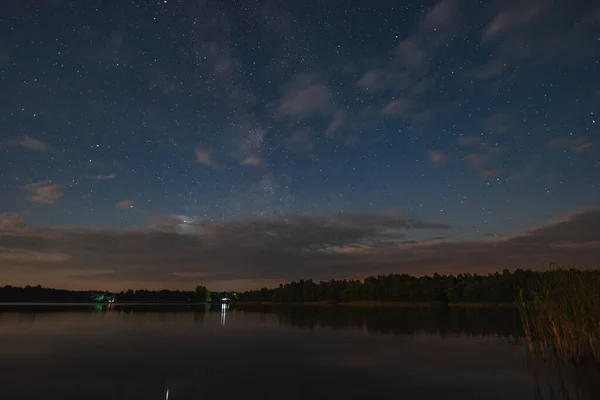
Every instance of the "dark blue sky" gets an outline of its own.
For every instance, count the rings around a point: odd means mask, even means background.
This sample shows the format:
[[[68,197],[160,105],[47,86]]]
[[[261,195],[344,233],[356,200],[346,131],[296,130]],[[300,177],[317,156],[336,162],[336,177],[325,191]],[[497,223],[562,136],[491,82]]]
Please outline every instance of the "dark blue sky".
[[[199,1],[70,2],[58,0],[4,2],[0,9],[0,206],[5,226],[55,230],[59,224],[88,232],[95,228],[114,233],[157,228],[167,219],[177,232],[213,229],[222,225],[268,220],[284,214],[313,220],[343,213],[370,217],[399,215],[451,227],[450,241],[509,236],[600,204],[600,3],[596,1],[481,1],[442,0],[438,2],[286,1],[221,2]]]

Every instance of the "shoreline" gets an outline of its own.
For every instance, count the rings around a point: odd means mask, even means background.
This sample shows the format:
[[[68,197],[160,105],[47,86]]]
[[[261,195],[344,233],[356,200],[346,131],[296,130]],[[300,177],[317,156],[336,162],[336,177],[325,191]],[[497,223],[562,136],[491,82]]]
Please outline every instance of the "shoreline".
[[[517,303],[513,302],[456,302],[447,304],[436,302],[421,302],[365,301],[338,302],[332,301],[294,302],[284,303],[253,301],[232,301],[230,302],[194,303],[174,302],[126,302],[104,303],[34,302],[0,302],[0,308],[14,306],[31,306],[78,307],[103,306],[118,307],[136,307],[179,306],[187,306],[191,307],[204,306],[209,306],[227,304],[231,306],[296,306],[319,307],[343,307],[366,308],[442,308],[446,307],[457,308],[517,308]]]

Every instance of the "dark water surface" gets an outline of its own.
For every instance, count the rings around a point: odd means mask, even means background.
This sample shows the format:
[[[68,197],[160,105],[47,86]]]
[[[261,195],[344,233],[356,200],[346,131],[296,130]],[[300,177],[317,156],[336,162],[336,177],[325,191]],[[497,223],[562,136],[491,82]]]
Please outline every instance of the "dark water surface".
[[[162,307],[114,307],[107,309],[88,307],[36,307],[0,306],[0,390],[2,399],[165,399],[167,390],[169,400],[192,399],[445,399],[534,399],[534,380],[526,363],[523,345],[514,343],[521,333],[518,312],[508,309],[374,309],[290,307]]]

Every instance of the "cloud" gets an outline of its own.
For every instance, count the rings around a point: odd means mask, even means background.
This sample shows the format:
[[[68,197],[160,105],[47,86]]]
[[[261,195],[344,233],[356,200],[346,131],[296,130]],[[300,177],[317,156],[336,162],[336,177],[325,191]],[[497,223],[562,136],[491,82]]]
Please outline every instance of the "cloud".
[[[26,225],[24,215],[17,213],[1,212],[0,215],[0,229],[13,229],[24,228]]]
[[[100,180],[112,180],[117,178],[119,174],[113,173],[110,174],[98,175],[88,177],[91,179]]]
[[[595,48],[597,36],[594,32],[600,19],[600,6],[593,1],[582,4],[566,0],[549,1],[541,0],[521,1],[511,0],[491,2],[491,7],[495,12],[490,21],[484,29],[481,38],[482,46],[493,53],[489,62],[475,70],[475,76],[480,79],[489,79],[498,77],[511,70],[518,63],[521,70],[524,66],[527,59],[533,65],[565,57],[579,58],[592,56]],[[575,25],[571,21],[579,21]]]
[[[477,147],[481,145],[481,141],[480,138],[476,137],[466,137],[462,136],[458,138],[458,144],[464,147]]]
[[[64,196],[64,191],[62,185],[58,184],[53,184],[49,182],[45,181],[41,181],[33,183],[24,186],[24,188],[29,194],[27,198],[31,201],[39,203],[48,204],[55,204],[60,198]]]
[[[506,149],[502,147],[491,147],[483,150],[483,152],[477,153],[472,153],[464,156],[464,159],[470,167],[472,169],[476,171],[481,172],[484,179],[496,179],[504,176],[504,172],[502,170],[495,168],[491,168],[497,163],[497,159],[506,152]]]
[[[302,120],[314,115],[328,115],[332,113],[334,107],[330,91],[326,85],[321,83],[315,83],[301,82],[288,85],[283,89],[283,97],[278,108],[278,114],[295,119]]]
[[[560,219],[526,231],[520,234],[496,240],[499,242],[530,244],[534,243],[538,244],[549,243],[554,244],[552,245],[569,243],[582,245],[583,244],[598,241],[600,234],[597,229],[598,224],[600,221],[600,208],[593,208],[578,212]]]
[[[424,15],[414,32],[400,41],[396,47],[391,59],[382,62],[365,72],[357,82],[358,86],[373,95],[379,95],[383,97],[392,95],[390,99],[380,99],[386,104],[381,111],[381,115],[391,118],[401,118],[407,122],[411,128],[420,131],[423,124],[432,120],[438,114],[446,111],[447,105],[434,104],[430,101],[419,100],[434,87],[434,77],[430,71],[438,52],[442,45],[450,42],[455,35],[458,28],[459,14],[459,2],[455,0],[440,0]]]
[[[325,131],[326,135],[332,137],[338,133],[349,120],[349,113],[343,108],[337,105],[329,87],[325,81],[325,77],[318,74],[299,74],[281,87],[281,98],[277,106],[276,113],[276,117],[288,119],[291,127],[298,122],[306,121],[314,118],[318,118],[325,121],[329,121]]]
[[[339,129],[341,127],[348,121],[349,117],[348,113],[344,109],[339,109],[334,112],[330,123],[326,130],[326,134],[329,136],[333,136]]]
[[[572,152],[578,154],[585,153],[594,150],[598,147],[599,143],[597,142],[587,142],[572,148]]]
[[[258,167],[257,166],[263,165],[264,161],[261,157],[250,157],[242,161],[242,165],[246,165]]]
[[[484,172],[483,170],[483,175],[484,179],[492,180],[493,179],[500,179],[504,177],[505,175],[504,171],[500,170],[485,170]]]
[[[522,25],[526,24],[537,18],[550,8],[554,4],[544,0],[531,0],[524,2],[506,2],[508,7],[504,6],[486,27],[483,34],[482,40],[486,41],[499,36],[517,28]]]
[[[34,227],[19,230],[8,227],[0,231],[2,245],[14,253],[19,252],[19,257],[5,256],[4,260],[15,266],[54,268],[61,271],[80,270],[82,265],[92,270],[107,269],[116,271],[110,276],[103,275],[101,279],[111,279],[113,285],[120,279],[145,281],[165,279],[165,284],[176,282],[180,285],[190,281],[189,274],[199,274],[206,280],[225,280],[275,278],[284,279],[288,276],[299,277],[304,274],[324,276],[332,250],[347,246],[388,246],[399,240],[404,240],[419,231],[447,231],[451,228],[444,224],[428,223],[396,212],[385,215],[354,213],[341,213],[312,217],[284,215],[252,219],[239,219],[210,224],[200,219],[182,216],[153,216],[151,227],[142,230],[124,231],[97,229]],[[33,258],[46,253],[61,254],[66,262],[49,266],[48,258],[33,264]],[[188,275],[188,279],[181,279],[182,274]]]
[[[206,150],[201,148],[196,148],[195,152],[196,156],[195,162],[203,164],[210,166],[214,168],[217,168],[217,164],[213,157],[212,153],[210,150]]]
[[[135,203],[135,201],[133,200],[122,200],[117,203],[117,207],[123,209],[129,208],[133,208]]]
[[[358,137],[355,135],[351,135],[347,137],[344,142],[344,146],[349,147],[351,147],[355,146],[358,141]]]
[[[208,2],[197,2],[199,3],[189,5],[190,9],[187,11],[195,16],[189,20],[192,23],[185,28],[189,30],[193,51],[198,65],[206,67],[219,78],[225,81],[229,81],[233,87],[237,87],[235,80],[234,75],[240,63],[232,45],[232,24],[228,15],[217,8],[215,8]]]
[[[565,149],[570,150],[573,154],[580,154],[592,151],[596,149],[600,144],[600,142],[592,142],[586,137],[582,137],[577,139],[565,138],[556,138],[549,141],[546,145],[547,148],[554,149]]]
[[[16,263],[51,263],[64,262],[69,260],[68,254],[49,250],[47,251],[39,251],[32,249],[25,249],[5,248],[0,245],[0,260],[7,263],[15,262]]]
[[[150,222],[149,229],[143,229],[140,231],[153,232],[176,233],[183,234],[198,234],[203,232],[203,227],[205,223],[203,219],[191,216],[181,215],[157,214],[155,215],[150,215],[149,218]]]
[[[46,143],[40,140],[27,136],[22,138],[16,139],[11,139],[6,141],[5,143],[10,146],[19,146],[31,150],[40,151],[42,152],[50,150],[50,146]]]
[[[403,40],[396,47],[394,57],[387,63],[369,70],[358,80],[358,85],[368,91],[381,92],[405,92],[413,95],[422,93],[424,88],[429,86],[424,78],[428,74],[430,65],[439,46],[451,39],[458,20],[458,0],[440,0],[427,12],[414,33]]]
[[[523,180],[528,179],[532,177],[537,168],[537,165],[533,164],[531,164],[521,170],[507,179],[512,180]]]
[[[409,111],[413,108],[413,102],[407,99],[396,99],[398,100],[393,100],[384,107],[381,112],[382,115],[388,117],[403,117],[407,116]]]
[[[398,211],[385,214],[341,213],[311,217],[287,214],[255,219],[236,219],[210,224],[198,219],[180,216],[156,218],[152,227],[135,231],[62,227],[28,227],[7,225],[0,228],[0,278],[9,285],[15,271],[30,271],[38,276],[62,274],[65,285],[72,285],[75,279],[70,271],[107,271],[86,278],[85,285],[108,289],[145,286],[191,288],[200,282],[219,289],[241,289],[232,287],[232,282],[244,281],[260,285],[264,279],[274,283],[294,279],[323,279],[357,277],[390,273],[420,274],[473,272],[484,273],[510,268],[545,267],[550,261],[562,264],[599,266],[600,209],[590,209],[516,235],[488,240],[459,241],[452,238],[453,229],[444,224],[424,222]],[[423,238],[440,236],[440,231],[450,234],[450,239],[429,241]]]
[[[428,152],[429,161],[434,164],[444,164],[447,160],[448,159],[447,154],[441,151],[436,151],[432,150]]]
[[[486,168],[490,162],[490,157],[486,154],[479,154],[475,153],[473,154],[467,154],[464,158],[472,169],[477,170],[482,170]]]
[[[499,158],[506,153],[506,148],[497,146],[490,147],[483,148],[481,152],[468,154],[463,158],[472,170],[479,172],[484,179],[499,179],[505,177],[505,172],[496,166],[505,164],[499,163]]]
[[[511,129],[512,123],[512,118],[504,113],[497,113],[488,117],[485,122],[485,128],[489,130],[491,133],[500,134],[507,133]]]
[[[314,149],[314,145],[312,141],[311,137],[314,133],[310,129],[306,128],[302,128],[294,131],[291,135],[286,141],[286,146],[289,150],[297,152],[306,152],[310,151]]]

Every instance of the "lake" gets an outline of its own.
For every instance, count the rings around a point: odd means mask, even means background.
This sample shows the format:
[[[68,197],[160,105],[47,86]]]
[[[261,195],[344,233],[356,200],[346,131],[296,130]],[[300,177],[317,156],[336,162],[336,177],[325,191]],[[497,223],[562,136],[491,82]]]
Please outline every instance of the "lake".
[[[524,347],[517,342],[522,333],[518,312],[512,309],[360,308],[292,306],[283,307],[233,306],[94,307],[87,306],[0,306],[0,384],[3,399],[166,399],[172,400],[209,398],[306,399],[534,399],[537,383],[547,386],[543,378],[535,378],[526,361]]]

